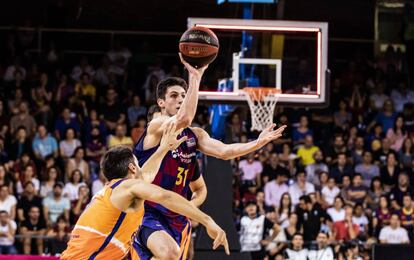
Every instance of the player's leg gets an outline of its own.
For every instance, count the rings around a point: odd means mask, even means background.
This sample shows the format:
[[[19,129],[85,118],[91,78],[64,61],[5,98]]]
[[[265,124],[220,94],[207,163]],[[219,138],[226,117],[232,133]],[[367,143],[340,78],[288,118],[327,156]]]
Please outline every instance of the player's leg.
[[[173,259],[175,260],[180,258],[181,253],[180,248],[175,240],[165,231],[160,230],[154,232],[148,237],[146,246],[151,252],[156,259]]]

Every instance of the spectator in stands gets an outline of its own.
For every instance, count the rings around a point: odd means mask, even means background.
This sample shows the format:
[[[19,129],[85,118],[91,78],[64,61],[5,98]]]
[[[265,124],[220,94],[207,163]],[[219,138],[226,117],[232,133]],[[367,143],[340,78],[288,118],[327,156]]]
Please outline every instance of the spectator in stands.
[[[350,124],[352,121],[352,115],[347,109],[347,104],[345,100],[340,100],[339,105],[338,104],[339,110],[333,113],[334,120],[334,123],[335,127],[343,130],[347,130],[348,129]]]
[[[74,67],[71,73],[71,78],[76,82],[78,82],[80,79],[82,74],[85,73],[89,74],[92,78],[95,74],[95,71],[93,67],[89,64],[88,58],[84,56],[84,57],[81,58],[80,63],[80,64]]]
[[[353,176],[352,184],[350,188],[349,186],[348,193],[348,199],[354,204],[359,203],[363,203],[366,197],[368,192],[368,188],[363,185],[363,180],[361,174],[358,173]]]
[[[261,181],[261,176],[263,169],[262,163],[259,161],[255,159],[255,154],[254,152],[247,154],[247,159],[241,160],[238,167],[241,172],[241,178],[243,185],[244,186],[248,184],[253,183],[255,187],[260,187]]]
[[[61,116],[60,118],[56,120],[55,127],[55,135],[58,140],[60,140],[64,138],[67,130],[69,128],[71,128],[75,130],[76,136],[79,136],[80,132],[80,125],[77,120],[76,117],[72,116],[72,114],[71,110],[67,107],[65,107],[62,111]]]
[[[379,206],[373,213],[373,218],[372,223],[374,234],[377,238],[378,237],[380,230],[384,227],[390,224],[390,220],[392,211],[390,209],[389,203],[388,199],[386,195],[382,195],[380,198],[379,202]]]
[[[366,135],[364,139],[365,145],[367,147],[372,147],[373,142],[376,141],[381,141],[384,137],[385,134],[383,132],[382,125],[377,123],[375,125],[374,123],[373,129]],[[376,160],[378,159],[377,157]]]
[[[282,145],[282,153],[278,154],[279,158],[279,163],[286,168],[291,172],[294,172],[295,165],[295,161],[298,157],[294,152],[293,154],[292,149],[289,143],[286,143]]]
[[[288,192],[286,192],[281,196],[279,205],[280,205],[277,209],[276,214],[277,212],[277,224],[281,226],[283,228],[287,227],[289,224],[289,219],[293,209],[292,201],[290,196]]]
[[[236,110],[236,111],[232,113],[229,117],[228,121],[225,128],[225,137],[224,141],[227,143],[236,143],[241,141],[241,137],[242,133],[246,132],[246,128],[243,125],[243,123],[240,117],[239,111]]]
[[[370,107],[374,109],[375,111],[379,111],[383,108],[384,104],[389,98],[384,92],[385,87],[385,83],[381,81],[373,88],[373,92],[370,96],[369,98],[371,103]]]
[[[22,75],[22,78],[25,79],[26,75],[26,69],[22,66],[19,58],[15,58],[14,63],[13,65],[9,65],[4,73],[3,79],[6,81],[10,81],[8,82],[15,80],[15,78],[14,76],[16,71],[20,71]]]
[[[379,236],[379,240],[381,244],[408,244],[410,241],[407,232],[404,228],[400,227],[400,222],[399,215],[396,213],[392,213],[391,216],[390,221],[390,225],[383,227],[380,232]]]
[[[324,171],[323,171],[318,174],[319,178],[318,180],[318,184],[315,184],[315,190],[319,193],[320,193],[322,189],[328,185],[329,177],[329,176],[328,172]]]
[[[89,188],[85,185],[79,187],[78,194],[78,199],[71,202],[71,217],[70,222],[71,224],[75,224],[82,213],[86,208],[90,200]]]
[[[277,176],[281,174],[287,176],[285,177],[290,177],[290,174],[288,169],[280,164],[279,161],[279,156],[277,153],[271,152],[269,158],[268,163],[265,163],[262,174],[262,178],[264,185],[268,182],[272,181],[277,178]]]
[[[32,107],[32,114],[34,115],[38,122],[43,123],[41,124],[49,125],[49,121],[51,116],[51,109],[52,93],[50,90],[48,75],[45,73],[41,73],[39,82],[31,90],[31,98],[33,106]]]
[[[304,139],[304,145],[298,149],[297,154],[297,155],[300,159],[300,161],[301,165],[305,167],[314,163],[315,163],[314,157],[314,153],[320,149],[318,147],[314,145],[313,141],[313,137],[310,135],[306,135]]]
[[[91,137],[91,141],[87,142],[86,151],[86,155],[89,160],[88,159],[92,179],[96,179],[96,177],[99,173],[99,165],[100,161],[106,150],[105,146],[102,141],[101,139],[100,132],[99,128],[95,127],[92,130]]]
[[[66,249],[70,236],[69,228],[69,224],[67,220],[62,216],[59,216],[54,227],[47,232],[48,241],[48,251],[52,255],[58,256]]]
[[[285,259],[305,260],[309,259],[308,258],[308,253],[309,255],[308,249],[304,248],[303,249],[304,239],[303,234],[297,233],[293,235],[292,242],[292,247],[290,248],[285,249],[284,254]]]
[[[43,161],[47,156],[51,155],[56,158],[57,157],[59,152],[58,148],[58,144],[55,138],[48,134],[46,127],[44,125],[40,125],[39,124],[37,133],[34,139],[32,144],[35,157],[39,160]]]
[[[322,200],[322,205],[324,208],[328,208],[334,205],[335,198],[340,194],[340,190],[337,186],[334,178],[330,177],[328,180],[328,185],[322,188],[321,192]]]
[[[409,194],[412,198],[414,195],[414,190],[412,186],[410,184],[408,174],[404,172],[403,172],[399,174],[398,179],[398,184],[396,187],[392,188],[389,194],[390,202],[391,200],[391,205],[393,209],[398,210],[402,207],[403,203],[403,199],[404,195]]]
[[[10,96],[10,97],[7,104],[9,111],[10,115],[13,116],[19,114],[20,110],[20,106],[24,101],[23,94],[24,96],[23,91],[21,88],[18,88],[14,90],[13,96]],[[7,119],[7,124],[8,126],[9,122]],[[3,113],[5,112],[7,111],[3,111]],[[1,122],[4,123],[6,122]]]
[[[368,231],[369,233],[368,225],[369,223],[368,219],[364,213],[364,209],[362,204],[361,203],[357,203],[354,207],[354,214],[351,221],[359,226],[359,232],[358,236],[359,240],[365,241],[368,237]]]
[[[320,185],[319,180],[319,174],[322,172],[326,172],[330,171],[326,163],[324,163],[324,159],[323,154],[321,150],[317,150],[313,155],[314,161],[314,163],[307,165],[305,168],[307,175],[307,181],[313,183],[314,185],[319,186]]]
[[[17,131],[15,137],[11,144],[10,150],[9,151],[9,155],[10,159],[15,161],[16,160],[22,156],[22,154],[26,153],[32,156],[33,152],[32,147],[32,143],[29,137],[28,137],[26,129],[22,126],[17,129]]]
[[[300,116],[298,125],[295,129],[294,127],[292,135],[293,143],[295,145],[305,144],[305,139],[308,135],[313,137],[313,133],[312,129],[309,128],[309,121],[307,116],[303,115],[301,116]]]
[[[128,118],[129,126],[132,127],[134,126],[137,121],[138,118],[142,116],[146,116],[147,114],[147,110],[145,106],[142,106],[140,97],[138,96],[140,95],[134,95],[133,97],[133,101],[132,105],[128,108],[127,115],[128,113]]]
[[[128,145],[132,146],[133,144],[132,138],[126,135],[127,130],[125,125],[123,124],[118,124],[116,127],[115,131],[115,135],[110,135],[108,139],[108,148],[118,145]]]
[[[100,111],[101,111],[102,116],[105,121],[106,127],[110,130],[115,130],[116,126],[119,124],[124,124],[126,119],[125,112],[121,104],[116,101],[118,95],[115,89],[113,88],[109,88],[106,93],[106,101],[102,106]]]
[[[69,220],[69,216],[70,208],[71,207],[70,202],[68,198],[63,197],[62,192],[63,184],[59,182],[54,184],[53,191],[53,195],[45,198],[43,201],[43,209],[46,222],[48,226],[55,224],[59,216],[62,215],[64,216],[66,220]]]
[[[24,190],[23,189],[24,185],[29,182],[33,183],[35,191],[35,194],[39,194],[38,193],[40,189],[40,183],[39,179],[37,179],[34,173],[34,167],[29,165],[25,167],[23,172],[20,174],[22,175],[19,182],[17,183],[16,188],[17,192],[19,195],[23,193]]]
[[[298,216],[298,224],[303,230],[303,236],[305,241],[311,241],[315,240],[318,233],[321,229],[321,224],[326,220],[327,216],[325,211],[321,208],[319,204],[315,202],[307,195],[300,196],[300,201],[298,206],[296,209],[296,213]]]
[[[353,240],[358,236],[359,232],[359,226],[355,223],[354,223],[352,218],[353,216],[353,209],[350,205],[346,205],[344,209],[345,209],[345,216],[344,220],[340,221],[334,222],[333,231],[333,238],[340,243],[346,242],[352,240]]]
[[[9,186],[4,184],[0,186],[0,211],[5,211],[12,220],[14,220],[16,216],[16,208],[17,202],[16,197],[9,192]]]
[[[334,141],[332,146],[328,146],[326,153],[326,162],[328,165],[332,165],[338,162],[337,159],[340,154],[345,154],[346,157],[348,153],[347,147],[342,134],[336,134],[334,137]]]
[[[386,191],[388,191],[392,189],[397,184],[398,178],[400,171],[396,154],[392,152],[387,155],[386,165],[385,166],[381,168],[381,173],[380,171],[381,176],[381,180],[383,183]]]
[[[363,154],[363,162],[355,166],[355,172],[361,174],[361,175],[363,179],[363,184],[365,187],[369,187],[373,178],[379,176],[380,174],[380,170],[378,166],[372,163],[373,159],[372,154],[370,151],[365,151]]]
[[[70,159],[69,158],[73,156],[76,149],[82,145],[79,139],[77,139],[75,133],[75,129],[71,128],[67,128],[66,131],[65,135],[65,139],[61,140],[59,143],[60,151],[60,155],[62,159],[66,162]]]
[[[5,185],[9,187],[9,191],[13,190],[13,182],[10,180],[11,174],[8,170],[7,172],[5,166],[6,165],[0,164],[0,186]]]
[[[95,103],[96,99],[96,88],[91,82],[91,75],[88,75],[90,74],[83,72],[80,77],[80,81],[75,85],[75,92],[78,97],[86,102],[90,102]]]
[[[26,102],[21,102],[20,106],[19,107],[19,113],[11,118],[10,123],[10,132],[11,134],[15,134],[17,129],[22,126],[27,130],[28,137],[29,136],[33,136],[36,131],[36,122],[33,116],[29,114],[29,110],[28,103]]]
[[[85,115],[84,124],[85,134],[85,138],[87,142],[91,142],[92,140],[92,135],[95,134],[99,137],[98,140],[104,144],[106,143],[107,129],[105,125],[105,120],[99,117],[97,112],[96,109],[92,109],[86,114]],[[93,129],[95,128],[99,129],[97,133],[93,133]]]
[[[287,192],[288,192],[289,188],[286,183],[289,177],[290,176],[285,173],[282,172],[277,175],[276,179],[265,184],[264,189],[265,201],[267,206],[272,206],[275,208],[279,208],[280,206],[280,202],[283,194]]]
[[[402,165],[403,168],[411,168],[412,164],[412,163],[414,160],[414,147],[412,139],[408,138],[406,138],[403,143],[402,149],[399,152],[399,160]]]
[[[273,240],[266,248],[266,250],[270,252],[268,253],[272,256],[275,256],[276,254],[281,253],[288,243],[288,241],[292,241],[293,236],[297,233],[301,233],[299,229],[298,228],[298,217],[296,213],[292,211],[288,217],[285,222],[287,224],[283,225],[276,225],[274,228],[274,233],[273,233],[275,236]]]
[[[386,165],[388,155],[393,152],[390,147],[391,147],[391,143],[390,139],[386,138],[384,138],[381,140],[380,149],[376,150],[375,152],[373,146],[372,148],[374,156],[374,160],[376,164],[379,164],[379,166],[383,166]]]
[[[311,193],[315,192],[315,189],[313,184],[306,181],[306,173],[303,169],[299,169],[297,173],[296,174],[296,182],[289,187],[289,193],[292,199],[292,203],[295,207],[299,202],[299,198],[304,195],[308,195]]]
[[[0,255],[12,255],[17,254],[17,251],[14,245],[15,238],[14,237],[16,232],[17,226],[15,221],[9,215],[7,211],[1,210],[0,211]]]
[[[334,201],[334,203],[333,207],[327,209],[327,213],[330,217],[334,223],[339,221],[343,221],[345,218],[345,210],[344,208],[345,204],[344,200],[341,196],[337,196]]]
[[[374,120],[368,127],[369,130],[375,123],[377,123],[381,124],[384,132],[387,133],[388,129],[392,128],[394,124],[397,114],[394,110],[394,106],[391,100],[386,100],[384,103],[382,111],[378,112],[378,113],[374,119]]]
[[[374,177],[371,182],[370,189],[368,192],[368,195],[366,199],[367,204],[369,209],[371,209],[375,211],[379,206],[380,197],[383,195],[386,195],[383,185],[380,178],[378,177]]]
[[[247,215],[241,218],[240,227],[240,238],[241,252],[249,252],[251,255],[251,259],[256,260],[261,260],[265,255],[263,248],[262,250],[261,241],[266,237],[266,230],[273,228],[274,224],[270,221],[263,215],[258,215],[257,210],[256,201],[248,201],[245,206],[245,208]]]
[[[58,86],[56,90],[55,97],[55,102],[59,104],[61,101],[65,100],[70,96],[74,94],[75,90],[74,91],[74,87],[68,80],[68,75],[66,74],[61,74],[59,80],[59,81],[57,84]]]
[[[8,152],[6,150],[6,146],[4,138],[0,137],[0,163],[4,164],[8,162],[9,160]]]
[[[404,127],[404,119],[402,115],[397,115],[393,127],[388,129],[386,133],[386,138],[390,139],[391,144],[390,148],[396,152],[400,151],[403,145],[404,140],[407,138],[407,132]]]
[[[334,260],[334,252],[332,249],[329,245],[329,233],[324,232],[320,231],[317,236],[316,241],[318,246],[314,249],[309,251],[308,258],[308,260]]]
[[[24,192],[20,198],[17,205],[17,212],[18,222],[22,222],[28,219],[29,215],[29,209],[33,206],[37,207],[38,209],[42,208],[42,198],[36,195],[34,184],[31,182],[26,182],[24,185]]]
[[[330,170],[330,177],[332,177],[335,179],[336,183],[342,183],[342,180],[343,176],[348,175],[348,176],[352,175],[353,171],[352,166],[347,163],[346,153],[339,153],[336,160],[337,162]]]
[[[407,86],[404,81],[400,81],[402,82],[399,82],[397,88],[394,87],[391,92],[391,93],[390,97],[395,107],[396,112],[401,113],[405,104],[412,102],[413,101],[409,99],[412,95],[412,91],[407,89]]]
[[[401,222],[401,226],[407,230],[410,241],[414,242],[414,204],[412,198],[410,194],[405,194],[403,197],[403,204],[402,209],[398,211]]]
[[[59,173],[58,172],[58,168],[52,166],[52,167],[47,168],[46,173],[46,178],[44,182],[42,182],[40,189],[40,196],[44,198],[47,197],[51,196],[53,193],[53,188],[57,181],[58,181],[58,177]]]
[[[86,162],[84,158],[85,154],[85,151],[83,147],[77,147],[74,152],[73,156],[69,160],[67,164],[66,172],[66,176],[70,177],[72,172],[76,169],[80,171],[82,175],[84,180],[89,183],[90,179],[90,175],[89,166],[87,162]]]
[[[141,116],[139,117],[138,117],[135,124],[131,130],[131,138],[134,144],[138,143],[139,140],[144,133],[146,129],[147,125],[147,121],[146,116]]]
[[[39,207],[35,206],[31,206],[28,211],[28,218],[24,220],[21,224],[20,229],[20,233],[23,237],[23,250],[24,254],[43,254],[44,250],[43,236],[45,235],[46,231],[46,225],[44,221],[41,217],[41,212]]]
[[[92,186],[92,196],[93,196],[101,190],[104,186],[106,182],[106,180],[103,174],[101,173],[100,172],[97,179],[93,181]]]
[[[361,136],[357,136],[354,143],[353,147],[350,152],[350,156],[354,165],[357,165],[363,162],[364,146],[364,138]]]
[[[80,186],[86,185],[83,181],[82,173],[77,169],[73,171],[69,179],[69,182],[66,183],[64,187],[63,194],[66,197],[71,201],[79,199],[78,198],[78,191]]]

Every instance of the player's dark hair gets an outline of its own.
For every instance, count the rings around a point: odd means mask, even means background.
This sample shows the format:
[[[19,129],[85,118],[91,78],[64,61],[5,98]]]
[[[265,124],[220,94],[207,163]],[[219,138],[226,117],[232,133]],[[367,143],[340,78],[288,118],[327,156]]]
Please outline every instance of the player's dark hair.
[[[165,79],[160,81],[157,86],[157,92],[156,90],[157,98],[158,99],[165,99],[165,96],[169,87],[176,86],[178,86],[176,85],[183,87],[187,92],[188,86],[185,80],[182,79],[177,77],[169,77]]]
[[[130,163],[134,163],[134,156],[132,150],[128,146],[118,145],[109,149],[104,155],[101,161],[101,165],[100,166],[104,175],[107,179],[109,181],[120,178],[125,178],[128,173],[128,166]]]

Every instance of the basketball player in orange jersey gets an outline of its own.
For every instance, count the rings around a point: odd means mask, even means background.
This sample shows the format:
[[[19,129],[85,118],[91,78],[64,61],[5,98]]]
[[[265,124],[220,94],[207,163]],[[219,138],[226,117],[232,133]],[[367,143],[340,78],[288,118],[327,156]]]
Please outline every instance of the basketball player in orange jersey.
[[[172,122],[176,123],[178,129],[184,128],[179,137],[188,139],[172,151],[166,154],[159,171],[151,182],[165,189],[173,191],[184,197],[188,196],[190,189],[193,194],[191,201],[195,206],[200,206],[204,201],[207,195],[207,189],[203,177],[195,170],[196,160],[196,151],[198,150],[208,155],[227,160],[247,154],[260,148],[269,142],[281,137],[286,125],[274,130],[275,124],[271,125],[260,134],[257,140],[248,143],[226,144],[212,138],[203,129],[190,126],[196,112],[200,82],[206,67],[196,69],[183,60],[180,54],[181,61],[189,72],[189,85],[181,78],[168,78],[161,81],[157,86],[157,102],[162,114],[152,120],[135,147],[134,152],[140,165],[144,164],[156,150],[159,145],[163,135],[163,130]],[[150,259],[154,257],[158,259],[184,259],[190,240],[191,227],[188,218],[168,209],[154,201],[145,201],[145,212],[141,226],[133,242],[133,246],[138,253],[141,259]]]
[[[131,244],[131,239],[140,224],[144,211],[143,203],[146,199],[159,203],[172,210],[202,223],[207,229],[210,236],[214,239],[213,248],[216,249],[220,244],[225,247],[226,252],[229,252],[225,232],[209,217],[185,199],[174,192],[168,191],[144,181],[149,176],[154,175],[153,171],[157,172],[162,159],[168,150],[177,147],[186,138],[176,139],[175,124],[170,124],[166,129],[159,148],[141,169],[130,148],[125,146],[116,146],[107,151],[101,163],[101,169],[109,182],[101,191],[96,194],[77,222],[72,232],[68,247],[62,254],[61,259],[89,259],[123,259],[128,255]],[[140,259],[135,255],[131,254],[131,259]]]

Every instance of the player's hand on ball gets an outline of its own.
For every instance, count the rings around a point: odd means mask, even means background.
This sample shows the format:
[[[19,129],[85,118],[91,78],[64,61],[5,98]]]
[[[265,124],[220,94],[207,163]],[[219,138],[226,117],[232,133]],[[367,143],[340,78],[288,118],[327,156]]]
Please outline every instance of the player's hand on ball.
[[[204,72],[208,67],[208,65],[202,67],[197,69],[192,66],[187,62],[184,60],[181,53],[178,53],[182,64],[184,65],[187,70],[188,70],[189,74],[194,76],[199,80],[201,80],[201,78]]]
[[[161,137],[160,146],[164,149],[173,150],[178,148],[179,145],[183,142],[187,140],[187,137],[185,136],[177,140],[177,136],[181,133],[182,129],[176,129],[176,125],[177,126],[175,121],[170,121],[166,126],[164,129],[162,139]]]
[[[283,132],[287,126],[285,125],[284,125],[280,127],[275,130],[274,129],[276,125],[276,124],[273,123],[268,127],[263,130],[260,134],[258,138],[258,141],[263,145],[268,143],[281,137],[283,133]]]
[[[225,252],[227,255],[231,255],[230,254],[228,243],[226,236],[226,234],[212,219],[206,227],[208,235],[213,239],[214,239],[213,246],[214,251],[216,249],[221,245],[223,245]]]

